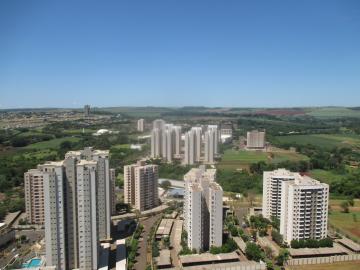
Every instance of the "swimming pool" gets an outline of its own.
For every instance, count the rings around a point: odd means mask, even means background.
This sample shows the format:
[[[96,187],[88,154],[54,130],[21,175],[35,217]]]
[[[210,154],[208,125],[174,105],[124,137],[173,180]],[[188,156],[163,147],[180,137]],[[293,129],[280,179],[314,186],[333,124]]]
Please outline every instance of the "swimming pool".
[[[33,268],[38,267],[40,267],[42,263],[42,260],[38,258],[34,258],[32,259],[26,263],[22,264],[22,268],[25,269]]]

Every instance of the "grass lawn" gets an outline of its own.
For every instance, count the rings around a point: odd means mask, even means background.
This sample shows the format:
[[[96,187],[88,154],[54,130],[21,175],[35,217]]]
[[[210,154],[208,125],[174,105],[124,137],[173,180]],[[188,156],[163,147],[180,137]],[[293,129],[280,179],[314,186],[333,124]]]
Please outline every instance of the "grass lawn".
[[[111,148],[119,150],[120,149],[130,149],[130,144],[118,144],[111,147]]]
[[[360,261],[351,261],[349,262],[341,262],[328,264],[310,265],[294,266],[290,266],[286,267],[286,270],[356,270],[360,269]]]
[[[265,161],[265,163],[268,159],[268,154],[265,152],[252,151],[248,151],[240,150],[242,151],[230,150],[226,150],[223,156],[221,161],[218,165],[219,168],[232,170],[241,169],[247,168],[249,164],[254,163],[261,161]]]
[[[71,129],[67,130],[62,131],[66,134],[72,135],[79,134],[91,134],[96,132],[98,130],[90,129]]]
[[[342,107],[323,107],[321,108],[314,108],[310,110],[310,112],[306,113],[315,117],[324,118],[328,118],[347,117],[360,117],[360,110],[353,110],[348,108]]]
[[[288,160],[293,161],[307,160],[310,159],[306,156],[298,153],[292,152],[273,152],[273,157],[271,160],[272,163],[278,163],[283,162]]]
[[[352,238],[356,238],[360,242],[360,201],[358,198],[355,202],[354,207],[350,207],[350,212],[345,214],[342,210],[340,206],[343,200],[330,200],[331,214],[329,214],[329,224],[330,224],[339,229],[348,235]]]
[[[338,179],[340,179],[344,178],[344,175],[340,175],[335,173],[334,172],[320,169],[313,169],[315,170],[311,170],[310,173],[311,177],[325,183],[330,183]]]
[[[238,151],[234,150],[226,150],[223,156],[221,161],[218,165],[218,168],[223,169],[233,170],[240,169],[248,169],[249,165],[261,161],[275,163],[279,163],[288,160],[292,161],[307,160],[307,157],[298,153],[294,153],[289,151],[284,150],[271,152],[253,151],[248,151],[242,150]]]
[[[65,138],[59,138],[46,141],[39,142],[32,144],[29,145],[23,148],[27,149],[57,149],[59,148],[61,143],[65,141],[76,142],[77,142],[81,139],[80,138],[72,137],[63,137]]]
[[[303,145],[309,144],[319,146],[325,148],[333,148],[339,146],[347,147],[360,146],[360,136],[356,135],[346,134],[313,134],[309,135],[300,135],[278,136],[276,137],[280,142],[285,143],[291,143]]]

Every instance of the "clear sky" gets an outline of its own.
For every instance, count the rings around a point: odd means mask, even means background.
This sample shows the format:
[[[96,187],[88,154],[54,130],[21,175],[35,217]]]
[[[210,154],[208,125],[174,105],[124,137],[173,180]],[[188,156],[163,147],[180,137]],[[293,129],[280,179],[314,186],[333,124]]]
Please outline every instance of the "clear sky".
[[[258,107],[335,105],[360,106],[360,1],[337,0],[279,1],[179,0],[79,1],[0,0],[0,108],[23,107],[80,107],[87,103],[96,106],[217,106]]]

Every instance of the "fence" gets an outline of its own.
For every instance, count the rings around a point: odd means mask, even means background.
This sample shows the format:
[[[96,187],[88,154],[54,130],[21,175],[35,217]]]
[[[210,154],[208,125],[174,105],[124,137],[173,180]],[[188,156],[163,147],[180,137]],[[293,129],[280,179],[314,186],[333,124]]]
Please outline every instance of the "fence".
[[[290,266],[298,265],[317,264],[327,264],[331,263],[340,262],[351,261],[360,260],[360,254],[352,254],[348,255],[341,255],[325,257],[304,258],[298,259],[291,259],[287,261],[287,265],[292,265]]]

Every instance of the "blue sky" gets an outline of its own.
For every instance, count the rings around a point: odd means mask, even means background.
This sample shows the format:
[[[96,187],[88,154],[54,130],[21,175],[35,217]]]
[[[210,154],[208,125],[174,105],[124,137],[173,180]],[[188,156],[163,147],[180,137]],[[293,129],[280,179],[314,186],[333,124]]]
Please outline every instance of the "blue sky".
[[[0,108],[27,107],[80,107],[88,103],[94,106],[196,106],[273,107],[337,105],[360,106],[360,1],[333,0],[289,1],[239,1],[184,0],[120,1],[36,1],[2,0],[0,4]]]

